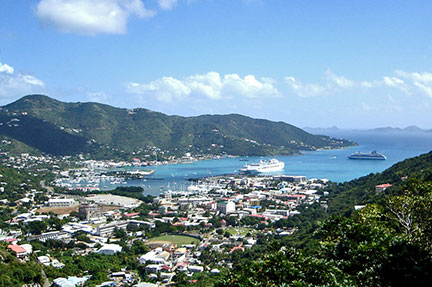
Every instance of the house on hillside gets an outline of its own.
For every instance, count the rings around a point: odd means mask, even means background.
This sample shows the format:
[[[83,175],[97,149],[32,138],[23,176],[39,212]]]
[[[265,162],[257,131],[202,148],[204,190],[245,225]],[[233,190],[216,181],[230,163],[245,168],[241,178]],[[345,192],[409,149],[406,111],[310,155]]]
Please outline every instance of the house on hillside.
[[[382,184],[375,186],[375,191],[378,193],[385,191],[385,190],[393,185],[387,183],[386,184]]]

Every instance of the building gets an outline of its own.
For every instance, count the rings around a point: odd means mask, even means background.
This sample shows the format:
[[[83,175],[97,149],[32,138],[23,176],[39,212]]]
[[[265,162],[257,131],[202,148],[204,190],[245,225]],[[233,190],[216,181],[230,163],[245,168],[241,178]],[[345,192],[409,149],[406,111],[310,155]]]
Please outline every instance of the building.
[[[162,248],[157,248],[153,250],[152,250],[138,258],[138,261],[142,264],[150,263],[159,264],[166,264],[168,260],[170,257],[170,253],[166,251],[165,250],[164,252]]]
[[[33,236],[28,239],[30,241],[34,240],[38,240],[42,242],[46,242],[48,240],[69,240],[71,237],[69,233],[61,231],[54,231],[50,232],[42,233],[41,235],[37,235]]]
[[[49,207],[70,207],[75,205],[75,200],[70,198],[56,198],[52,199],[49,199],[47,203]]]
[[[99,218],[103,216],[102,211],[99,205],[87,203],[85,204],[80,205],[78,215],[88,220],[95,218]]]
[[[375,191],[378,193],[382,192],[388,188],[392,186],[393,185],[386,183],[388,184],[383,184],[375,186]]]
[[[189,271],[196,273],[200,273],[204,271],[204,267],[202,266],[193,265],[189,265],[188,268]]]
[[[305,176],[293,176],[283,175],[278,177],[284,181],[296,183],[306,182],[307,181],[307,177]]]
[[[70,276],[66,279],[61,277],[53,280],[53,282],[52,286],[61,287],[71,287],[84,286],[85,282],[91,277],[87,276],[81,277]]]
[[[22,247],[23,246],[17,245],[8,245],[7,247],[13,252],[15,253],[18,258],[21,258],[27,256],[28,254],[27,250]]]
[[[217,210],[221,213],[225,214],[225,215],[230,213],[235,212],[236,208],[235,207],[235,203],[232,201],[221,201],[217,203]]]
[[[121,229],[126,230],[127,228],[128,222],[124,221],[115,221],[113,222],[99,225],[97,229],[96,235],[103,236],[108,236],[112,234],[115,230],[116,229]]]
[[[113,255],[122,251],[122,247],[120,245],[116,244],[104,244],[97,252],[98,254],[109,255]]]

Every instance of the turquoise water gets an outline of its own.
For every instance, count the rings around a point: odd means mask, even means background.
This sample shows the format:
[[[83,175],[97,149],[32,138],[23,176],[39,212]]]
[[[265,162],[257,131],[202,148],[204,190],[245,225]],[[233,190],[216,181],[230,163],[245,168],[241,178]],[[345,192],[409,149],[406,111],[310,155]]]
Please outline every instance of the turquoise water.
[[[304,175],[310,178],[326,178],[338,182],[346,181],[369,174],[382,171],[399,161],[428,152],[432,149],[432,133],[384,133],[360,131],[330,131],[325,134],[352,140],[360,145],[345,149],[308,152],[297,156],[279,156],[273,157],[285,162],[285,167],[282,174],[291,175]],[[130,181],[126,185],[143,186],[146,194],[157,195],[162,190],[170,189],[177,190],[185,190],[189,183],[186,179],[215,175],[236,173],[245,164],[262,159],[267,159],[272,157],[250,157],[246,158],[230,158],[202,161],[186,164],[179,164],[150,167],[156,172],[145,181],[138,180]],[[356,151],[369,152],[373,150],[384,153],[388,159],[384,161],[356,160],[350,160],[346,157]]]

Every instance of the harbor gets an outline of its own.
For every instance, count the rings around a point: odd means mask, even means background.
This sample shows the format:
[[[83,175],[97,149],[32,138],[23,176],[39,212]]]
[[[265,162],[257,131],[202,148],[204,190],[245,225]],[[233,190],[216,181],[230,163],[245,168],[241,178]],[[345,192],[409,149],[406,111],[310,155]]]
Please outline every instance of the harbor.
[[[120,170],[132,172],[153,170],[152,174],[147,175],[140,179],[129,179],[99,175],[88,171],[88,176],[79,176],[71,180],[65,178],[60,181],[66,187],[77,187],[89,190],[109,190],[121,186],[143,186],[145,194],[156,195],[168,190],[179,191],[186,191],[189,186],[193,184],[193,179],[223,175],[238,174],[245,165],[260,161],[275,158],[284,163],[284,168],[271,174],[298,175],[303,175],[309,178],[324,178],[337,182],[342,182],[363,176],[372,173],[379,172],[404,159],[415,156],[428,151],[432,145],[432,134],[426,133],[382,134],[374,132],[352,131],[338,131],[334,136],[345,137],[355,141],[360,145],[344,149],[304,152],[300,155],[294,156],[259,157],[230,157],[195,161],[187,163],[124,167],[116,170]],[[385,154],[388,160],[366,161],[349,160],[348,156],[360,150],[365,151],[376,150]]]

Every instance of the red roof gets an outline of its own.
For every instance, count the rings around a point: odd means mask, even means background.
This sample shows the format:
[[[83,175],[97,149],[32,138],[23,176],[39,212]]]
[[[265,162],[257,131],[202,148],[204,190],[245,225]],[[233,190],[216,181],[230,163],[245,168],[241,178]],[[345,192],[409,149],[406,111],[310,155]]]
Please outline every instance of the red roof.
[[[139,215],[139,213],[137,212],[133,213],[124,214],[125,217],[131,217]]]
[[[258,218],[262,218],[266,217],[260,214],[252,214],[248,216]]]
[[[7,242],[13,242],[18,240],[14,238],[10,238],[8,239],[3,240]]]
[[[230,253],[234,252],[236,250],[242,250],[243,252],[244,248],[241,246],[235,246],[237,247],[233,247],[230,251]]]
[[[12,250],[14,252],[18,254],[21,253],[26,253],[27,251],[25,249],[18,245],[8,245],[8,248]]]
[[[378,185],[375,187],[382,188],[387,188],[393,186],[390,184],[380,184],[382,185]]]

